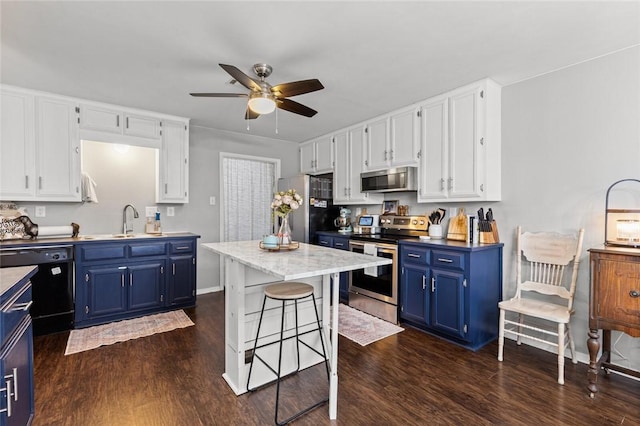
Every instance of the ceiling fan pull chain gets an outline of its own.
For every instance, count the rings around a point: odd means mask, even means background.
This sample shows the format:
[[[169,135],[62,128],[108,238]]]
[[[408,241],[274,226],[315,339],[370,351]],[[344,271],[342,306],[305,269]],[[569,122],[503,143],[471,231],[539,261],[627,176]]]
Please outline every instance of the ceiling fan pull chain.
[[[275,129],[275,133],[278,134],[278,110],[276,107],[275,113],[276,125]]]

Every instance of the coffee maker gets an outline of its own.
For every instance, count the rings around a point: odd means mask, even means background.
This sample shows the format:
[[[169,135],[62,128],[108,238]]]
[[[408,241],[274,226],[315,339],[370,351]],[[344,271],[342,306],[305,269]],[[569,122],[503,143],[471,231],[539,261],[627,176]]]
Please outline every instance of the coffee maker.
[[[349,233],[353,231],[351,223],[351,210],[346,208],[340,208],[340,216],[334,220],[334,225],[339,228],[337,232],[344,233]]]

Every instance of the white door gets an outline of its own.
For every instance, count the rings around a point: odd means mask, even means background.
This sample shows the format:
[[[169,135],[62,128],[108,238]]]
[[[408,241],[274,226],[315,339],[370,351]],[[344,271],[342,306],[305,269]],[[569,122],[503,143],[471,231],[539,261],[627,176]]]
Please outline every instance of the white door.
[[[332,172],[334,167],[334,146],[332,138],[328,137],[324,137],[316,142],[316,155],[315,172],[319,174]]]
[[[419,180],[418,201],[441,200],[447,197],[447,185],[449,184],[447,162],[448,132],[448,99],[444,97],[421,106],[420,114],[421,124],[421,155],[419,171]]]
[[[417,166],[418,136],[419,126],[418,128],[417,111],[414,107],[394,114],[390,118],[390,149],[389,158],[392,166]]]
[[[316,151],[316,141],[306,143],[302,144],[301,143],[299,148],[300,152],[300,170],[301,174],[313,174],[315,171]]]
[[[35,191],[35,164],[34,157],[35,153],[34,138],[34,99],[33,95],[3,89],[1,93],[0,154],[0,200],[6,200],[19,201],[33,198]]]
[[[184,203],[188,202],[188,142],[186,125],[184,122],[172,121],[162,121],[162,145],[160,153],[159,178],[159,182],[157,198],[157,202],[169,202]]]
[[[349,168],[351,153],[351,146],[347,132],[342,132],[340,133],[336,133],[333,138],[334,142],[335,156],[335,160],[333,186],[333,201],[335,204],[342,203],[346,203],[350,201],[349,190],[351,183],[351,174]]]
[[[480,89],[473,89],[450,96],[449,115],[450,132],[449,139],[449,172],[451,180],[451,185],[448,198],[472,198],[481,196],[478,175],[478,154],[479,150],[478,123],[478,104],[480,96]]]
[[[38,200],[47,201],[80,201],[80,153],[76,109],[76,103],[62,99],[45,97],[36,97],[36,147],[37,171],[36,192]]]
[[[387,117],[371,122],[367,124],[367,165],[366,163],[367,170],[376,170],[388,167],[389,150],[388,143],[389,136],[388,125],[388,119]]]

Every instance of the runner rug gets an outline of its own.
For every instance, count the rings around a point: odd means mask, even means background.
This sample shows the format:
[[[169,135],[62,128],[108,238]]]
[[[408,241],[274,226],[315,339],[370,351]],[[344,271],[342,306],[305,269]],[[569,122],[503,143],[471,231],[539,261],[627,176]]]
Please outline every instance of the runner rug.
[[[65,355],[68,355],[116,343],[148,336],[194,325],[190,318],[181,310],[178,310],[169,312],[151,315],[82,329],[72,330],[68,340]]]
[[[339,304],[339,313],[338,311],[339,324],[338,333],[362,346],[372,343],[403,331],[404,329],[391,323],[365,313],[343,304]]]

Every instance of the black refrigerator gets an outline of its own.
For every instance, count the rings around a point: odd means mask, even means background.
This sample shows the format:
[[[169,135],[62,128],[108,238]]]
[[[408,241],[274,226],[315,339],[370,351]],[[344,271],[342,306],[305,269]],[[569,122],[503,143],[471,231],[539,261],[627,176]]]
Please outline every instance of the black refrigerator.
[[[295,189],[301,196],[304,201],[300,208],[289,215],[289,221],[294,241],[316,244],[317,240],[316,231],[336,231],[334,221],[339,215],[339,207],[333,205],[333,174],[315,176],[305,175],[299,175],[288,178],[281,178],[278,182],[278,191],[285,191],[289,189]]]

